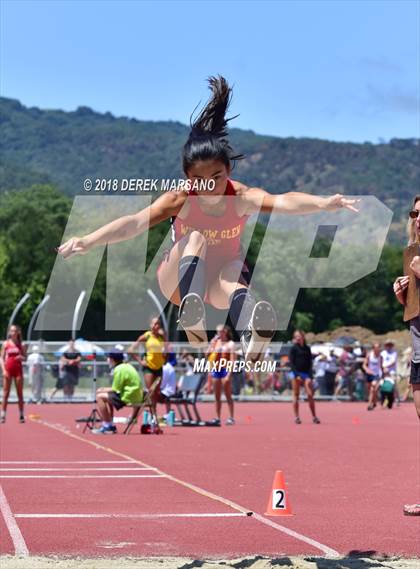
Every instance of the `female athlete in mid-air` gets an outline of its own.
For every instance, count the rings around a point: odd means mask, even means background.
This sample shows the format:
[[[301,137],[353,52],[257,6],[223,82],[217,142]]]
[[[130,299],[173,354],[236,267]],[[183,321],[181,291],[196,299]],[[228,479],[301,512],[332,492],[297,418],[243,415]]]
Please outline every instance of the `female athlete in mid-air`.
[[[241,335],[241,342],[245,357],[254,361],[264,352],[276,329],[276,315],[271,305],[266,301],[254,302],[249,291],[249,273],[241,254],[240,239],[248,217],[252,214],[262,212],[300,214],[343,208],[357,211],[353,205],[358,200],[348,199],[339,194],[326,198],[298,192],[290,192],[280,195],[273,195],[260,188],[251,187],[230,178],[233,161],[241,157],[233,152],[228,139],[226,113],[229,106],[232,91],[225,79],[221,76],[208,78],[212,95],[208,103],[191,125],[190,134],[183,151],[183,171],[193,186],[199,182],[209,183],[203,191],[186,191],[185,187],[165,193],[149,206],[135,214],[123,216],[83,237],[73,237],[59,247],[58,251],[64,258],[88,252],[94,246],[114,243],[133,238],[164,220],[170,219],[173,227],[173,246],[159,266],[157,276],[161,291],[167,299],[179,306],[179,320],[191,344],[201,345],[207,341],[204,301],[219,309],[228,309],[232,325]]]

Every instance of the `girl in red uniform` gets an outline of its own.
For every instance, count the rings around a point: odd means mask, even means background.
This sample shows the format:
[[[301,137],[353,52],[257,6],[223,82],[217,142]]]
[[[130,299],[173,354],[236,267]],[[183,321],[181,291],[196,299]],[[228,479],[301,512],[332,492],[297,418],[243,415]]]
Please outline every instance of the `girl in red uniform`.
[[[22,362],[26,357],[26,349],[22,342],[21,331],[18,326],[12,325],[9,330],[7,340],[3,343],[0,354],[0,364],[2,369],[3,379],[3,394],[1,414],[1,421],[3,424],[6,420],[6,411],[12,382],[14,378],[17,393],[20,418],[20,423],[25,423],[24,414],[23,385],[23,371]]]
[[[207,189],[198,192],[179,189],[165,193],[148,207],[133,215],[124,216],[81,238],[73,237],[58,248],[65,259],[75,254],[83,254],[96,245],[114,243],[135,237],[163,220],[170,219],[172,223],[173,245],[159,267],[157,276],[162,293],[171,301],[179,306],[179,321],[192,344],[201,345],[207,341],[204,300],[219,309],[229,309],[230,320],[234,328],[240,332],[245,357],[255,361],[270,341],[276,328],[276,316],[270,304],[263,301],[255,304],[248,290],[249,276],[240,248],[241,235],[249,215],[260,212],[277,212],[295,214],[346,208],[356,211],[353,205],[356,201],[337,195],[327,198],[296,192],[279,195],[270,194],[261,188],[251,187],[230,178],[233,160],[243,157],[233,152],[228,139],[226,114],[231,98],[231,89],[224,78],[219,76],[208,79],[213,96],[191,126],[191,130],[183,152],[183,169],[190,183],[207,182]]]

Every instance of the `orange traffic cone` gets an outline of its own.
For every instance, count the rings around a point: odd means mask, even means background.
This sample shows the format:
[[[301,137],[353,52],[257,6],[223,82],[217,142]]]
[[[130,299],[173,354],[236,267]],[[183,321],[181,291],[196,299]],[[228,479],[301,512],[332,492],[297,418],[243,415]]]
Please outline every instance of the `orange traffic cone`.
[[[288,496],[284,479],[283,472],[278,470],[275,473],[274,479],[265,515],[272,516],[289,516],[293,515],[290,502]]]

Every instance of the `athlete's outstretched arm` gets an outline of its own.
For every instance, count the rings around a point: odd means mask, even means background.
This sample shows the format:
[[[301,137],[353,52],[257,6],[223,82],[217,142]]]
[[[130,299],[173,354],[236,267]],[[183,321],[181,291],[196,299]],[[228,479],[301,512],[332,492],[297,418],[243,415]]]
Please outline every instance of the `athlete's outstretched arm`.
[[[146,208],[135,214],[123,216],[107,224],[95,231],[83,237],[73,237],[59,247],[57,250],[65,259],[76,254],[83,254],[89,251],[94,246],[119,242],[131,239],[141,234],[151,227],[177,214],[181,208],[185,200],[185,195],[181,192],[167,192]]]
[[[359,211],[353,206],[361,200],[357,199],[349,199],[339,193],[326,198],[301,192],[289,192],[279,195],[273,195],[260,188],[251,188],[241,192],[241,198],[245,203],[246,213],[268,212],[293,214],[297,215],[301,214],[312,213],[319,211],[333,211],[337,209],[345,208],[355,212]]]

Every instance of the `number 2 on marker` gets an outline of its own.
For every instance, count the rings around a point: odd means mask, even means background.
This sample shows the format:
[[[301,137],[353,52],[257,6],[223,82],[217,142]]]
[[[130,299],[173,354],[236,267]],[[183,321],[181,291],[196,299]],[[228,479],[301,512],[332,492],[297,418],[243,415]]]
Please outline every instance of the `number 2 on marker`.
[[[285,494],[284,490],[273,490],[272,497],[272,505],[273,509],[282,509],[280,510],[286,509],[286,503]]]

